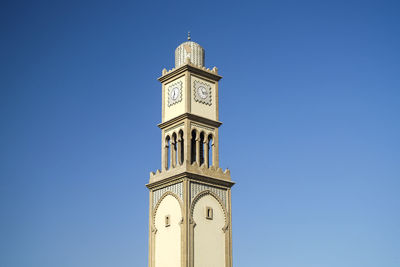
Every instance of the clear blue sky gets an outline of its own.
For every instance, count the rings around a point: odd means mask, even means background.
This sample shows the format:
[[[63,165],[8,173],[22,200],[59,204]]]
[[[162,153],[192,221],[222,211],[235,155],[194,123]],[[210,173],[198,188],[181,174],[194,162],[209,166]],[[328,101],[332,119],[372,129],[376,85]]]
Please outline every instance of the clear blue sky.
[[[3,1],[0,5],[0,163],[0,267],[110,267],[147,266],[148,192],[144,185],[148,182],[149,172],[160,168],[160,131],[156,126],[161,120],[161,87],[157,80],[163,68],[172,69],[174,62],[174,49],[185,40],[188,29],[192,32],[192,38],[206,49],[206,66],[217,66],[223,78],[220,84],[220,138],[221,166],[230,168],[236,185],[233,190],[233,228],[234,266],[307,267],[400,267],[400,1],[337,1],[330,1],[77,1]]]

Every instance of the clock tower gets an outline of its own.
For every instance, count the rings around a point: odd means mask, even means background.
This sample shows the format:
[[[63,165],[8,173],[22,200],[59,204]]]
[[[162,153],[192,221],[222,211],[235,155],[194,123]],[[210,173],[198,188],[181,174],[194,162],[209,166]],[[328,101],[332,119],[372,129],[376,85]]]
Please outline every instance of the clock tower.
[[[205,56],[204,49],[198,44],[190,40],[190,34],[188,40],[177,47],[175,51],[175,68],[168,71],[163,68],[162,75],[159,79],[162,86],[162,122],[158,125],[161,130],[161,169],[150,173],[150,180],[147,186],[150,192],[149,223],[149,267],[232,267],[231,187],[235,184],[231,181],[230,170],[223,171],[219,166],[219,144],[218,131],[221,124],[218,114],[218,98],[219,92],[218,83],[221,78],[216,67],[209,69],[204,66]]]

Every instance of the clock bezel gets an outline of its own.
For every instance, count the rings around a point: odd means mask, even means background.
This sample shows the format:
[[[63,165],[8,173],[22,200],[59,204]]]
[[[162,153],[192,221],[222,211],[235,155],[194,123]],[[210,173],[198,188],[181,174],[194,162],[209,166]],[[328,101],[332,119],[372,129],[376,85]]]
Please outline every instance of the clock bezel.
[[[169,107],[182,101],[182,89],[183,85],[182,81],[178,81],[174,82],[169,85],[168,86],[168,107]],[[175,89],[176,87],[178,90],[178,96],[174,99],[172,96],[172,94]]]
[[[197,102],[211,106],[212,104],[212,92],[211,85],[206,82],[196,80],[193,82],[194,96],[194,100]],[[199,94],[199,90],[202,86],[203,87],[207,90],[207,94],[204,98]]]

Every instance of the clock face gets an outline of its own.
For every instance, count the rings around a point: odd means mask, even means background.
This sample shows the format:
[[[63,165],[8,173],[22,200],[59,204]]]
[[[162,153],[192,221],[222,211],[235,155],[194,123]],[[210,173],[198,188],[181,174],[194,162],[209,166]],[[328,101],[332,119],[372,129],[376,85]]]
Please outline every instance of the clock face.
[[[208,90],[203,86],[199,86],[197,90],[197,92],[200,98],[202,99],[206,99],[208,95]]]
[[[193,84],[194,94],[194,100],[197,102],[208,105],[212,105],[211,85],[209,83],[205,81],[201,81],[195,80]]]
[[[175,101],[178,97],[179,95],[179,89],[178,87],[174,87],[170,92],[170,95],[171,99]]]
[[[175,82],[168,87],[168,106],[171,106],[181,101],[182,99],[182,81],[179,81]]]

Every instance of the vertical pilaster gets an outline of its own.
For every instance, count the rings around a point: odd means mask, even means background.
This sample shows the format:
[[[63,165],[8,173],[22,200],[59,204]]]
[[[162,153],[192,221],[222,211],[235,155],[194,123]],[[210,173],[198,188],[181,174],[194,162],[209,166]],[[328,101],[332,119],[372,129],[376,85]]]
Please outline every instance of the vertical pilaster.
[[[217,122],[219,119],[219,97],[218,82],[216,82],[215,85],[215,102],[216,108],[215,106],[216,118]]]
[[[218,128],[216,128],[215,131],[214,141],[213,152],[213,167],[214,165],[217,169],[219,166],[219,141]]]
[[[228,237],[229,235],[228,250],[229,248],[228,255],[228,266],[231,267],[233,266],[233,262],[232,247],[232,213],[231,194],[231,189],[229,188],[227,189],[228,199],[228,204],[227,202],[228,207],[228,211],[229,227],[228,232],[229,230]]]
[[[186,267],[189,266],[189,261],[190,257],[189,256],[190,253],[189,248],[190,250],[189,243],[189,228],[190,220],[189,222],[190,204],[190,182],[186,177],[183,181],[183,186],[184,212],[183,217],[184,215],[183,226],[184,226],[182,230],[183,230],[182,251],[183,259],[182,264],[183,262],[182,267]]]
[[[149,267],[153,267],[152,263],[152,259],[154,256],[152,247],[154,242],[153,239],[153,235],[152,226],[153,222],[152,217],[153,210],[152,209],[152,205],[153,197],[152,190],[150,190],[149,193],[149,240],[148,261]]]
[[[186,112],[190,113],[191,111],[191,76],[190,72],[186,71],[185,73],[186,83]]]
[[[166,121],[165,120],[165,86],[163,82],[162,84],[162,122]]]

